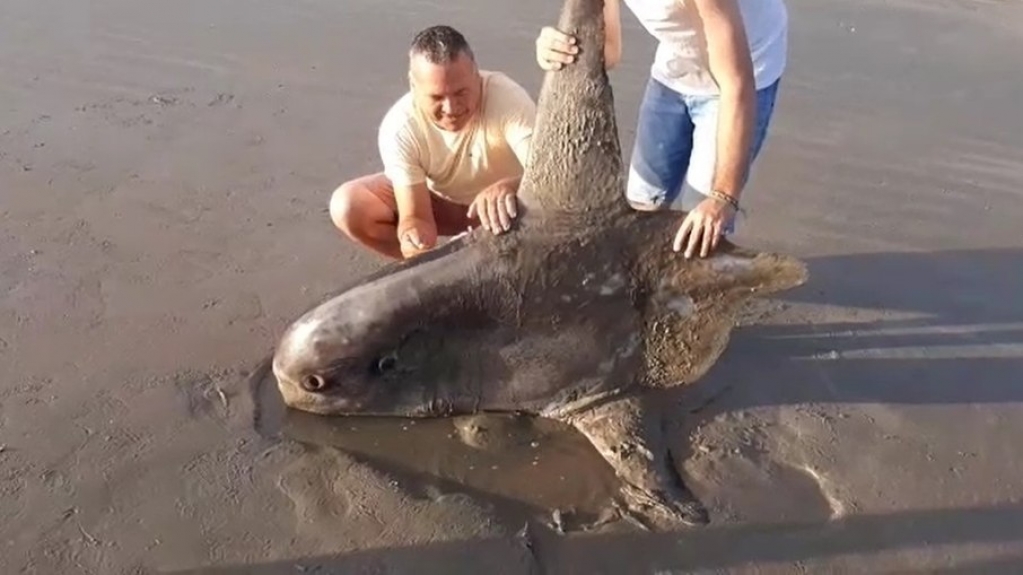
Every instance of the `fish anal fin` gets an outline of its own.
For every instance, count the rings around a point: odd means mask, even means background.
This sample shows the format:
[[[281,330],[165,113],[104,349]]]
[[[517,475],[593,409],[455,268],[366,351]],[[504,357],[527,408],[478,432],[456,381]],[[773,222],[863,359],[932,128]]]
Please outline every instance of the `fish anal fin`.
[[[616,473],[622,484],[616,504],[622,514],[649,529],[669,530],[686,526],[697,526],[709,523],[708,512],[684,484],[675,467],[663,429],[660,413],[649,405],[649,398],[642,395],[632,395],[610,400],[565,419],[585,436]]]

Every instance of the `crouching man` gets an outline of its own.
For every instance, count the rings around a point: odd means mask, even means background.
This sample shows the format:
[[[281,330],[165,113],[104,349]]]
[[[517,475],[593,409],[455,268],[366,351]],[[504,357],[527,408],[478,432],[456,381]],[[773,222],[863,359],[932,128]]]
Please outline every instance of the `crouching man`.
[[[438,236],[453,236],[479,225],[494,233],[506,232],[516,215],[517,191],[528,158],[536,105],[525,89],[502,73],[479,69],[472,51],[463,35],[449,26],[432,26],[416,34],[409,52],[409,90],[386,113],[379,128],[378,145],[384,171],[348,181],[335,190],[330,201],[331,220],[340,231],[374,252],[396,259],[411,257],[436,246]]]

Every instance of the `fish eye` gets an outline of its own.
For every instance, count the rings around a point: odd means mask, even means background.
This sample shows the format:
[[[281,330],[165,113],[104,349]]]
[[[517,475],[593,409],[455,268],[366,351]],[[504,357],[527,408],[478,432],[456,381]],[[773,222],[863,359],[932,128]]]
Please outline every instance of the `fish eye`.
[[[324,378],[317,374],[311,374],[302,378],[300,384],[303,389],[308,392],[318,392],[323,390],[326,386],[326,382]]]
[[[371,372],[375,375],[382,375],[392,370],[396,367],[397,360],[394,354],[388,354],[383,356],[382,356],[373,361],[370,368]]]

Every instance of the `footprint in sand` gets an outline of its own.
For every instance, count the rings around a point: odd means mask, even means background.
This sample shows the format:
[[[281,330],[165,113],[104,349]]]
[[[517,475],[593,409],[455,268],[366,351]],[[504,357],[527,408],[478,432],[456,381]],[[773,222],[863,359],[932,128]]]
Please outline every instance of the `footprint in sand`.
[[[762,456],[729,453],[718,458],[701,457],[690,463],[690,473],[699,479],[699,483],[709,487],[699,490],[710,495],[716,515],[730,521],[761,523],[792,522],[807,522],[820,523],[840,517],[845,510],[839,501],[826,490],[827,485],[821,474],[808,467],[791,465]]]
[[[278,476],[277,486],[293,505],[296,531],[301,537],[316,541],[328,550],[393,543],[398,544],[404,537],[403,533],[414,532],[431,539],[461,538],[504,534],[507,530],[500,527],[487,508],[466,496],[443,496],[435,492],[426,498],[417,497],[405,490],[398,481],[358,461],[338,450],[327,448],[295,449],[295,455],[289,456]]]
[[[719,418],[699,432],[693,444],[693,454],[685,463],[686,473],[693,479],[695,490],[714,508],[713,515],[725,520],[756,523],[805,522],[821,523],[841,517],[847,511],[826,473],[814,467],[802,449],[784,442],[779,446],[778,430],[772,425],[741,412]]]
[[[202,373],[184,372],[176,374],[172,377],[172,383],[189,416],[194,419],[208,418],[219,419],[225,418],[230,411],[231,403],[231,384],[236,379],[235,374],[226,371],[218,373]]]
[[[350,491],[342,488],[340,479],[351,475],[351,468],[354,464],[351,460],[340,455],[321,452],[302,455],[280,475],[278,486],[293,504],[298,525],[319,524],[348,517],[350,510]]]

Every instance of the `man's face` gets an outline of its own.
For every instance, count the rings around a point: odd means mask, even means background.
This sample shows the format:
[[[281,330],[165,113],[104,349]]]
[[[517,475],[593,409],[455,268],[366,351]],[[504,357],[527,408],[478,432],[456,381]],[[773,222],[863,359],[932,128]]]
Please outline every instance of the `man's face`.
[[[478,109],[481,93],[480,75],[474,61],[462,52],[458,57],[448,64],[433,64],[421,55],[413,55],[410,62],[410,78],[415,101],[420,110],[429,115],[440,128],[451,131],[458,131],[469,123]]]

